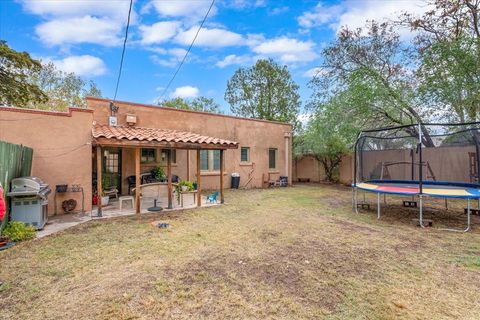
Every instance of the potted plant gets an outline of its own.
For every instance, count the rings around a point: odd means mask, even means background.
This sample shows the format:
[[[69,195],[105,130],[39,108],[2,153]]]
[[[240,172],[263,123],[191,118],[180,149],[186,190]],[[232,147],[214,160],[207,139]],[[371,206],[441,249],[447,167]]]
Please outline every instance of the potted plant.
[[[108,195],[104,192],[107,191],[111,190],[112,186],[112,177],[109,175],[106,174],[102,176],[102,191],[100,194],[100,202],[102,206],[107,206],[109,203],[109,195]]]
[[[176,187],[177,200],[179,201],[180,197],[180,192],[185,192],[194,190],[194,186],[193,183],[187,180],[182,180],[184,181],[179,182]]]
[[[162,181],[165,177],[165,173],[162,167],[161,166],[157,166],[151,170],[151,174],[154,178],[154,179],[158,181]]]
[[[9,237],[4,235],[0,235],[0,248],[7,245],[10,241]]]
[[[109,202],[110,197],[103,192],[102,191],[101,198],[101,204],[102,206],[106,206],[110,203]]]

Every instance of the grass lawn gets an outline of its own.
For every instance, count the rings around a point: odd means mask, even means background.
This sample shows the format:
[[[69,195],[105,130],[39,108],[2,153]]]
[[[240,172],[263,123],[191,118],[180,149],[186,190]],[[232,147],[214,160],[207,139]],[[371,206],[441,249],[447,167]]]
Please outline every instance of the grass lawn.
[[[303,318],[348,319],[480,319],[480,245],[479,218],[475,217],[474,231],[467,234],[452,233],[434,229],[443,224],[465,222],[463,213],[427,210],[427,217],[434,219],[434,228],[421,229],[412,225],[409,220],[416,217],[417,211],[394,206],[386,206],[381,220],[377,222],[375,208],[357,215],[351,212],[351,190],[345,187],[312,185],[289,188],[227,192],[227,205],[159,216],[151,215],[90,222],[40,240],[30,241],[0,253],[0,279],[5,282],[0,288],[0,319],[194,319],[268,318],[293,319]],[[171,224],[168,230],[155,228],[150,224],[156,219]],[[387,201],[399,203],[399,198],[392,198]],[[375,196],[369,194],[368,199],[374,202]],[[440,203],[429,203],[441,209]]]

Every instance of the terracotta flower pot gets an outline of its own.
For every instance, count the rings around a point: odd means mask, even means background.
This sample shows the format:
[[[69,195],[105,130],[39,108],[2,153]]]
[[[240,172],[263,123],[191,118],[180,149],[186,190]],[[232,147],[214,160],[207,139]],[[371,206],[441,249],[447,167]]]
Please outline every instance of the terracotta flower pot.
[[[7,245],[10,241],[8,237],[2,236],[0,236],[0,247]]]

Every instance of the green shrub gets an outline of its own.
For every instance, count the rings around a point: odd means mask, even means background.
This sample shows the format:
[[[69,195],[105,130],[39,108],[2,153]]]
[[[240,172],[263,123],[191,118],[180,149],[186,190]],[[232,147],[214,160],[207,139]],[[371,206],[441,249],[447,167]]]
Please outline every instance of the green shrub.
[[[22,222],[18,221],[10,221],[6,226],[2,233],[4,235],[8,237],[12,241],[18,242],[35,238],[35,228]]]
[[[186,186],[187,187],[187,191],[191,191],[194,190],[194,186],[193,183],[187,180],[183,180],[177,184],[176,188],[177,194],[176,194],[178,202],[180,199],[180,193],[182,190],[182,186]]]
[[[181,192],[181,187],[184,186],[186,186],[188,191],[192,191],[194,188],[193,183],[187,180],[184,180],[179,183],[178,182],[178,186]]]
[[[157,166],[151,170],[151,174],[153,175],[155,179],[159,181],[165,177],[165,173],[162,167],[161,166]]]

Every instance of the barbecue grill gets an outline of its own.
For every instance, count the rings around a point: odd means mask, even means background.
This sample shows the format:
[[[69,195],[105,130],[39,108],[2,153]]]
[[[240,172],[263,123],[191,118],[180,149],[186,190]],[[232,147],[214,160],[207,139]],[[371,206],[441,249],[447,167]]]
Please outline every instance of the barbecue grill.
[[[43,229],[48,219],[48,201],[47,196],[51,191],[50,186],[38,177],[22,177],[13,179],[11,183],[11,191],[6,195],[12,198],[11,207],[11,216],[12,220],[20,221],[32,225],[38,230]]]

